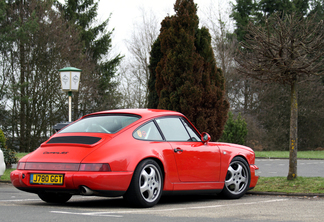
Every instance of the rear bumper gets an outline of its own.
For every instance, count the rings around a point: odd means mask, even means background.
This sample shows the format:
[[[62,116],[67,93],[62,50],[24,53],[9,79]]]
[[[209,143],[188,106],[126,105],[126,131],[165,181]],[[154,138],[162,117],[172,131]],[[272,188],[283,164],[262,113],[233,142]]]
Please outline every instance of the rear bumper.
[[[255,187],[259,178],[260,177],[256,175],[256,170],[260,170],[259,169],[256,165],[252,164],[254,165],[250,165],[251,178],[250,187],[251,189]]]
[[[25,191],[34,193],[45,192],[58,192],[76,194],[81,194],[81,187],[85,186],[93,191],[94,191],[94,195],[111,196],[119,196],[124,194],[128,188],[132,178],[133,172],[59,172],[57,171],[45,172],[21,170],[14,170],[10,175],[11,181],[14,186],[19,189]],[[30,175],[33,173],[56,174],[64,174],[64,181],[63,185],[36,185],[30,183]]]

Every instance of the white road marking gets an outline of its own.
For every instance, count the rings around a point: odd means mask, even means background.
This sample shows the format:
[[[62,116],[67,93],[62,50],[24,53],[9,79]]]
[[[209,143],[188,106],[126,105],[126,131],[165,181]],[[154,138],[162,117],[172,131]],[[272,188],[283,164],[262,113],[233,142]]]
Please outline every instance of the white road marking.
[[[153,212],[166,212],[170,211],[189,210],[201,209],[212,208],[227,207],[231,206],[250,205],[258,205],[262,203],[270,203],[277,202],[286,201],[289,199],[277,199],[273,200],[270,200],[254,202],[246,203],[240,203],[221,205],[200,206],[192,207],[174,208],[162,209],[159,210],[155,209],[154,208]],[[143,209],[139,210],[119,211],[94,212],[82,213],[75,212],[59,211],[50,211],[51,213],[64,214],[78,215],[87,216],[96,216],[117,217],[123,217],[123,216],[119,214],[145,213],[146,212],[152,212],[152,210],[146,210]]]
[[[91,216],[101,216],[116,217],[124,217],[121,215],[113,215],[108,212],[101,212],[85,213],[79,213],[73,212],[57,211],[51,211],[51,213],[67,214],[72,215],[76,215]],[[105,214],[106,213],[110,215],[102,215],[100,214]]]
[[[0,200],[0,202],[16,202],[31,201],[40,201],[40,199],[13,199],[11,200]]]

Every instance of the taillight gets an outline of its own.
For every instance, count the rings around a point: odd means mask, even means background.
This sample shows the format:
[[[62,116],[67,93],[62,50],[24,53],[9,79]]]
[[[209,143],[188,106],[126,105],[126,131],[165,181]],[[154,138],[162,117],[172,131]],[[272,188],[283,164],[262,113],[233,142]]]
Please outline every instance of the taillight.
[[[80,171],[97,172],[110,172],[111,170],[109,164],[105,163],[99,164],[92,164],[88,163],[86,164],[80,164],[79,172]]]
[[[18,162],[17,167],[18,170],[24,170],[25,168],[26,163],[24,162]]]

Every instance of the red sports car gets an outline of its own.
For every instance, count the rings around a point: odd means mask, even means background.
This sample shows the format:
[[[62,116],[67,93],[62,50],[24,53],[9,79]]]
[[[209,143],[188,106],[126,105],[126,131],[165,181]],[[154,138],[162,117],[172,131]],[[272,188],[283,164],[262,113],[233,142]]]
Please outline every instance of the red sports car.
[[[72,195],[92,195],[112,197],[117,196],[122,196],[133,205],[144,207],[150,207],[156,205],[163,193],[187,193],[192,192],[219,193],[229,198],[239,198],[256,185],[258,178],[255,173],[258,168],[255,164],[255,155],[252,149],[239,145],[215,142],[210,142],[210,136],[206,133],[200,134],[197,130],[183,114],[173,111],[146,109],[130,109],[126,110],[114,110],[99,112],[87,115],[72,123],[55,134],[34,151],[20,160],[16,170],[11,173],[12,184],[17,188],[24,191],[35,193],[44,201],[52,203],[63,203],[69,200]]]

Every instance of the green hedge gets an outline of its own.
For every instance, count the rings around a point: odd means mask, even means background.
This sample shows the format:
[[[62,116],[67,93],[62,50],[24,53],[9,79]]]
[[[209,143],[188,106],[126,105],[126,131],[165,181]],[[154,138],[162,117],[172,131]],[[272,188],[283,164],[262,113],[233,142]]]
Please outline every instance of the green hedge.
[[[248,130],[247,129],[247,125],[246,121],[242,118],[240,112],[235,120],[232,112],[229,112],[228,115],[228,119],[224,128],[223,134],[221,138],[220,137],[220,142],[226,142],[231,143],[244,145],[245,143],[245,139],[247,135]]]
[[[16,156],[16,152],[10,149],[6,146],[6,139],[2,130],[0,128],[0,147],[4,154],[4,160],[6,164],[6,166],[11,166],[13,164],[18,162],[18,160]]]

